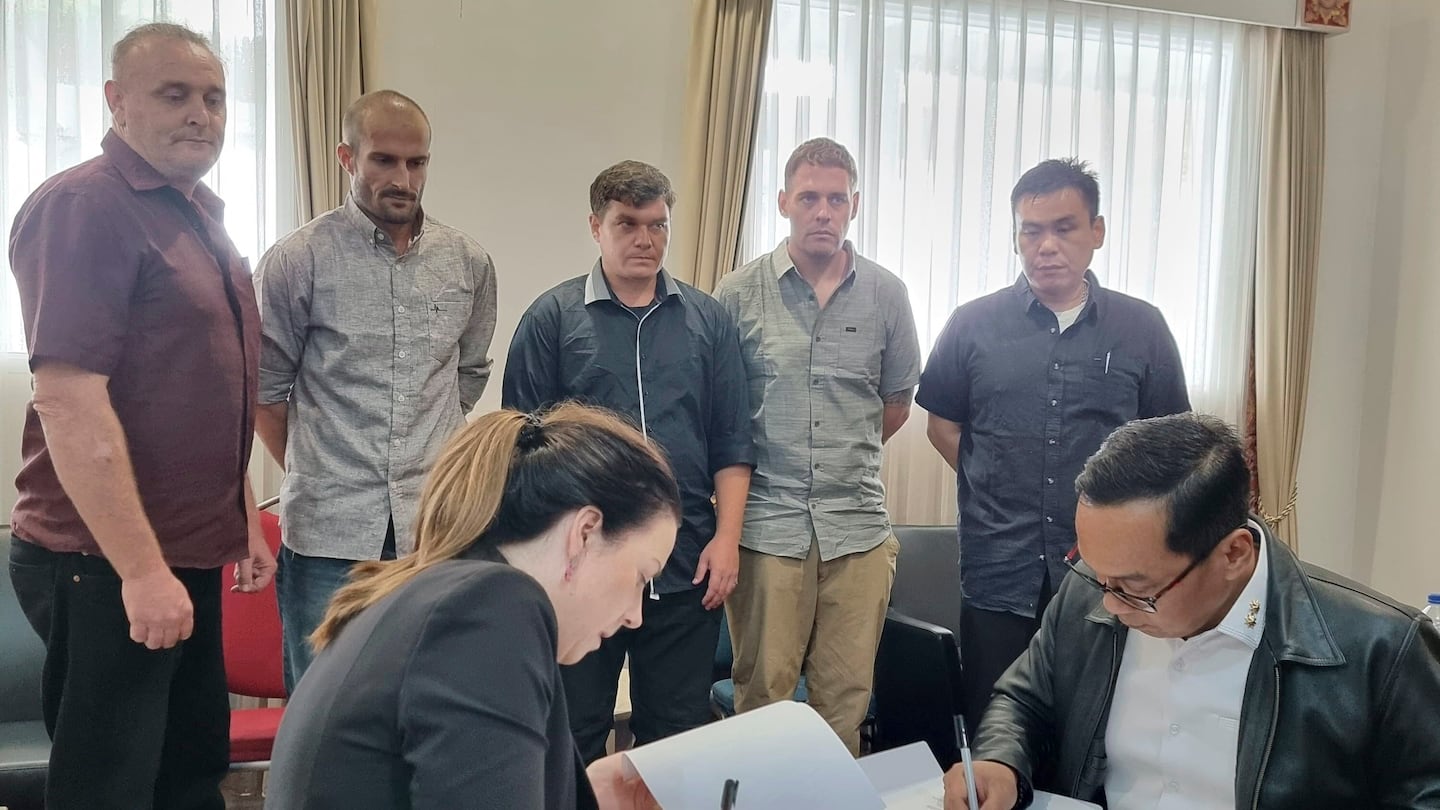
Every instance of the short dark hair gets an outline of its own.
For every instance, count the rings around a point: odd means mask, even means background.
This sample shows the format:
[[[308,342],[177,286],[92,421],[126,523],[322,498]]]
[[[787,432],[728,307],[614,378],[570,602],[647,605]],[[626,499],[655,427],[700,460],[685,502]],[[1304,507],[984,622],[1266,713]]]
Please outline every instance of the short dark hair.
[[[1224,537],[1247,523],[1251,479],[1238,434],[1229,424],[1214,416],[1186,413],[1129,422],[1113,432],[1087,461],[1074,486],[1081,501],[1096,506],[1115,506],[1143,500],[1162,501],[1168,514],[1166,543],[1168,550],[1198,560],[1209,554]]]
[[[430,125],[428,117],[422,108],[411,98],[397,91],[386,89],[382,89],[363,94],[349,105],[342,119],[342,137],[345,144],[358,149],[365,134],[368,120],[373,113],[385,106],[395,110],[408,110],[418,114],[428,129]]]
[[[600,217],[609,203],[618,201],[633,207],[641,207],[662,198],[668,207],[674,208],[676,196],[668,177],[654,166],[639,161],[625,160],[606,168],[595,178],[590,187],[590,205],[592,213]]]
[[[1072,188],[1079,192],[1086,202],[1092,222],[1099,215],[1100,197],[1098,177],[1088,163],[1072,157],[1046,160],[1025,172],[1013,188],[1011,196],[1012,215],[1022,199],[1055,193],[1067,188]]]
[[[185,26],[167,22],[154,22],[139,25],[127,31],[113,47],[111,55],[111,79],[120,79],[126,57],[142,42],[153,39],[161,39],[179,41],[204,48],[224,70],[224,64],[210,41],[203,35]]]
[[[789,183],[800,166],[806,164],[824,167],[844,169],[848,174],[852,193],[858,184],[858,176],[857,167],[853,157],[846,147],[827,137],[818,137],[809,140],[796,147],[787,161],[784,176],[785,186],[788,190]]]

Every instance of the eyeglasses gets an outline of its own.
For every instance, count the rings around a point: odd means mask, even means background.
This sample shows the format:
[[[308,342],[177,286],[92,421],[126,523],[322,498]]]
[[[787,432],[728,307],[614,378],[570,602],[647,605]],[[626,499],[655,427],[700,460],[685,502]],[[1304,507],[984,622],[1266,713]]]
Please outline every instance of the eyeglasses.
[[[1122,603],[1145,613],[1153,614],[1157,612],[1156,604],[1160,598],[1175,587],[1207,558],[1209,554],[1193,560],[1183,571],[1168,584],[1152,595],[1143,597],[1134,595],[1102,583],[1097,579],[1078,568],[1077,564],[1080,560],[1077,545],[1065,556],[1064,561],[1076,575],[1097,589],[1114,597]]]

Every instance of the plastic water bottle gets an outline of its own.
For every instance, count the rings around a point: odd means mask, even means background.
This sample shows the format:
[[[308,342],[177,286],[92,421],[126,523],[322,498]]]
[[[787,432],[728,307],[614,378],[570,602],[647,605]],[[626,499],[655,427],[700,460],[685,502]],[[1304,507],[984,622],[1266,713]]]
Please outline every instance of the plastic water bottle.
[[[1434,593],[1429,595],[1427,600],[1428,604],[1422,612],[1426,616],[1430,618],[1434,624],[1437,630],[1440,630],[1440,593]]]

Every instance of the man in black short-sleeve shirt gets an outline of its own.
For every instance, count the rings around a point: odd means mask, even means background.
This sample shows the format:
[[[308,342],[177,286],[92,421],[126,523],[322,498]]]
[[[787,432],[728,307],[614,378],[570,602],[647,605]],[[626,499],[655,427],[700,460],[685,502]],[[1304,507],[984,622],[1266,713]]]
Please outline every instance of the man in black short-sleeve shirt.
[[[1012,286],[960,306],[949,319],[921,377],[916,401],[929,412],[928,434],[933,445],[957,473],[963,602],[961,641],[966,677],[964,711],[971,728],[977,728],[995,681],[1026,647],[1050,598],[1067,570],[1063,559],[1074,545],[1075,480],[1085,461],[1112,430],[1130,420],[1187,411],[1190,407],[1178,348],[1160,312],[1150,304],[1102,287],[1088,267],[1105,236],[1097,178],[1082,162],[1049,159],[1024,174],[1012,192],[1016,248],[1024,271]]]

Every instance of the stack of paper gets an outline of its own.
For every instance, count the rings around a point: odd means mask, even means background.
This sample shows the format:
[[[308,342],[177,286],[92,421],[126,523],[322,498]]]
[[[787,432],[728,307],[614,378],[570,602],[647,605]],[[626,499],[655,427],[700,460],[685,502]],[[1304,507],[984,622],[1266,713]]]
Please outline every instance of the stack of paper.
[[[829,810],[944,810],[942,772],[925,743],[917,743],[855,760],[825,722],[807,704],[785,701],[628,751],[624,756],[626,765],[641,776],[661,807],[700,810],[719,807],[726,779],[739,781],[735,810],[795,810],[799,808],[825,808]],[[1098,806],[1038,792],[1033,807],[1042,810],[1079,810]]]

